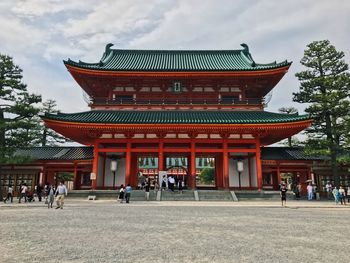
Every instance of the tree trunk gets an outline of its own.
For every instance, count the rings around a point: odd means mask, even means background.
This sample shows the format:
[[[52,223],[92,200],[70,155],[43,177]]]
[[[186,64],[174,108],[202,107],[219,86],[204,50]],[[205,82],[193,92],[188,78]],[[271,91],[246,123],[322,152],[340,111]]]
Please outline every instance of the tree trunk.
[[[1,109],[0,112],[0,159],[4,158],[5,156],[5,130],[6,132],[5,126],[4,113]]]
[[[334,180],[334,184],[339,190],[340,183],[340,179],[338,171],[337,158],[337,149],[336,145],[333,144],[331,147],[331,163],[332,173]]]
[[[45,127],[43,131],[42,140],[42,146],[46,146],[47,138],[47,128]]]

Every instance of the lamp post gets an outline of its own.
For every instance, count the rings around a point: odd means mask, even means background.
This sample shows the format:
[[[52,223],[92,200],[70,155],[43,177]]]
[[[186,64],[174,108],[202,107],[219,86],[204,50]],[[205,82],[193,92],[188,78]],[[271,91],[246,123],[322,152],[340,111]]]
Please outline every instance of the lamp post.
[[[241,174],[244,170],[244,164],[242,159],[238,159],[237,162],[237,169],[239,177],[239,188],[241,191]]]
[[[110,163],[110,169],[113,173],[113,189],[115,189],[115,181],[117,166],[117,161],[118,160],[112,159]]]

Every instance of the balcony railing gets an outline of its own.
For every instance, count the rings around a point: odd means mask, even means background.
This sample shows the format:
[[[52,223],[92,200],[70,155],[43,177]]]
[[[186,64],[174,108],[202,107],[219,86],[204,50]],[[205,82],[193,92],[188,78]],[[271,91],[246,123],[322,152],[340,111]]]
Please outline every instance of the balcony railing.
[[[118,98],[111,100],[104,98],[91,98],[91,104],[96,105],[128,105],[132,104],[137,105],[192,105],[258,105],[262,104],[262,99],[251,98],[242,100],[236,99],[220,99],[222,100],[214,99],[188,99],[184,98],[178,99],[136,99],[122,98]]]

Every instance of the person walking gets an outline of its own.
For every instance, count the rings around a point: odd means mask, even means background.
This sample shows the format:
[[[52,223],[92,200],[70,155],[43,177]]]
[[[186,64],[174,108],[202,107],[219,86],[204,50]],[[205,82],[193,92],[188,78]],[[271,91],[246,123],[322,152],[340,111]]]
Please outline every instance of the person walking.
[[[338,187],[334,187],[333,191],[332,192],[333,195],[335,200],[335,201],[336,206],[339,202],[339,196],[340,198],[339,192],[337,188]]]
[[[121,203],[123,203],[125,191],[124,186],[122,183],[119,190],[119,194],[118,199],[120,202]]]
[[[129,183],[126,187],[125,191],[126,193],[125,197],[126,199],[126,203],[129,203],[132,189]]]
[[[148,180],[145,185],[145,189],[144,187],[145,191],[145,200],[148,201],[149,201],[150,191],[150,183]]]
[[[38,198],[38,201],[41,202],[42,200],[42,190],[43,190],[41,185],[39,184],[38,184],[36,189],[36,193]]]
[[[67,189],[65,185],[64,186],[64,181],[61,181],[59,185],[56,190],[56,199],[57,205],[56,209],[60,209],[59,208],[63,209],[64,201],[65,196],[67,196]]]
[[[164,191],[167,187],[167,179],[165,175],[163,175],[162,179],[161,190]]]
[[[342,186],[340,186],[339,191],[339,196],[341,204],[341,205],[345,205],[346,204],[345,201],[346,201],[345,199],[346,195],[345,190]]]
[[[346,191],[347,194],[347,199],[349,204],[350,202],[350,186],[347,187],[347,193]]]
[[[13,200],[13,187],[10,185],[9,185],[6,198],[3,200],[5,204],[7,200],[10,200],[12,204]]]
[[[51,208],[53,208],[54,197],[55,193],[55,188],[52,184],[51,186],[48,186],[47,189],[47,201],[48,209]]]
[[[179,194],[182,194],[183,192],[183,182],[181,178],[178,180],[178,188]]]
[[[280,188],[280,192],[282,207],[285,205],[286,205],[286,198],[287,188],[285,184],[282,184]]]
[[[325,187],[327,195],[327,199],[331,199],[332,191],[332,186],[330,182],[327,182],[326,186]]]
[[[310,182],[307,187],[308,200],[311,201],[313,198],[313,187],[311,183],[312,182]]]
[[[27,200],[27,194],[28,188],[26,184],[24,183],[23,183],[20,189],[20,194],[19,203],[21,203],[21,200],[24,196],[25,202],[26,204]]]

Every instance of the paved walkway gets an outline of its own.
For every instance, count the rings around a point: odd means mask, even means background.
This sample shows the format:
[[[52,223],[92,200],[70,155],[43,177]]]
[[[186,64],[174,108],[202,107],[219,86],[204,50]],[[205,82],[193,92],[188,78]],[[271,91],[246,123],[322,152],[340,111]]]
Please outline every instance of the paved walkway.
[[[0,204],[0,262],[163,262],[318,262],[348,261],[349,255],[346,241],[350,233],[349,223],[350,213],[350,206],[336,206],[331,202],[289,201],[287,208],[281,208],[279,201],[203,202],[135,202],[121,204],[111,200],[88,201],[84,200],[68,199],[63,210],[49,209],[42,203],[12,204]]]

